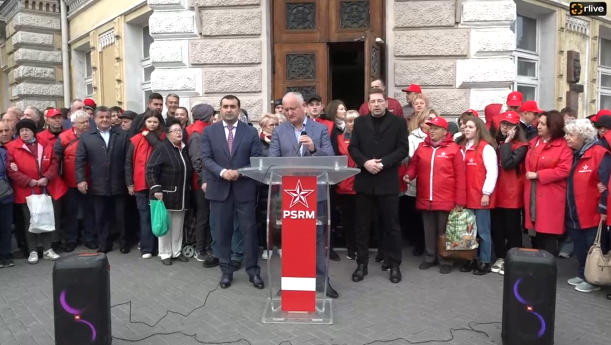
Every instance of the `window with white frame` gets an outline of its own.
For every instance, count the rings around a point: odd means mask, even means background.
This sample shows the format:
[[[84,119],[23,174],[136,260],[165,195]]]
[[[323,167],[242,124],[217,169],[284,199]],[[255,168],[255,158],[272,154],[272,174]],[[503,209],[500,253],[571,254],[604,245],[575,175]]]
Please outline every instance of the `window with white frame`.
[[[600,38],[600,45],[599,67],[598,86],[599,95],[598,105],[598,109],[611,109],[611,40],[603,38]]]
[[[149,32],[149,26],[142,27],[142,67],[143,79],[142,87],[144,100],[144,104],[147,104],[149,95],[152,93],[151,86],[151,75],[155,68],[152,65],[150,57],[150,47],[153,42],[153,38],[151,36]]]
[[[93,93],[92,62],[91,55],[91,51],[87,51],[84,55],[85,55],[85,82],[86,88],[85,93],[87,97],[92,97],[94,92]]]
[[[517,18],[512,27],[516,38],[516,49],[514,55],[514,59],[516,71],[516,78],[512,90],[521,92],[525,100],[533,100],[538,101],[539,87],[539,24],[537,19],[517,14]]]

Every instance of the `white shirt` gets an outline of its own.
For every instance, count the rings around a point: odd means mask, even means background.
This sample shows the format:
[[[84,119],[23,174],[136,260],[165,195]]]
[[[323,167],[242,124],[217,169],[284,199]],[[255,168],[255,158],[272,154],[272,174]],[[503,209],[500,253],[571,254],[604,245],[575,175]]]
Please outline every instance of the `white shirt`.
[[[482,191],[483,195],[490,195],[494,192],[498,176],[498,160],[496,152],[492,146],[486,143],[482,142],[481,144],[485,144],[483,151],[483,161],[486,171],[486,176]],[[466,150],[470,149],[473,145],[473,140],[470,140],[466,145]]]
[[[226,140],[228,140],[229,136],[229,130],[228,126],[229,126],[223,119],[222,123],[223,122],[224,131],[225,131]],[[232,131],[234,139],[235,141],[236,128],[238,124],[237,121],[233,126]],[[228,169],[222,169],[220,173],[220,177],[223,177],[223,173]]]
[[[106,131],[102,131],[102,130],[98,128],[98,130],[100,134],[105,142],[105,143],[108,148],[110,136],[110,129],[109,129]]]

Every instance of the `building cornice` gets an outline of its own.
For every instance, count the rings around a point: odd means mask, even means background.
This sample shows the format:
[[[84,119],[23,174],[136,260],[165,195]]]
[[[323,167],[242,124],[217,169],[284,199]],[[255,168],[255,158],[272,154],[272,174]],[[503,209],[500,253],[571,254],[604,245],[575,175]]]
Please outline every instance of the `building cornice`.
[[[8,0],[3,2],[0,6],[0,14],[6,22],[10,21],[21,9],[25,9],[25,4],[23,0]]]
[[[96,3],[101,0],[65,0],[66,4],[68,8],[68,20],[85,10],[90,7]]]

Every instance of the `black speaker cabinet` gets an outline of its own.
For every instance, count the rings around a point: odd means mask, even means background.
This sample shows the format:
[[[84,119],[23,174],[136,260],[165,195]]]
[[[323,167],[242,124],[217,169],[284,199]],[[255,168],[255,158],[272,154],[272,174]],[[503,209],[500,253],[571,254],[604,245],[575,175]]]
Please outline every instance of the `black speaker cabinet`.
[[[55,330],[55,345],[111,345],[110,281],[109,263],[105,254],[96,253],[65,256],[54,263],[53,276],[54,322]]]
[[[554,341],[557,269],[555,257],[546,251],[522,248],[514,248],[509,251],[505,260],[504,269],[503,310],[502,321],[502,339],[504,345],[552,345]]]

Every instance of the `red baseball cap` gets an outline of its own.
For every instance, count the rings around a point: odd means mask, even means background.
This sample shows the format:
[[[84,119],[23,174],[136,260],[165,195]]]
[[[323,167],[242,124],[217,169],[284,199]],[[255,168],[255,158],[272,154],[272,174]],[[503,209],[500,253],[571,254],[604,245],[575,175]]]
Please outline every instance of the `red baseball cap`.
[[[506,105],[512,107],[521,106],[523,101],[523,97],[522,93],[517,91],[513,91],[508,95]]]
[[[517,112],[513,111],[507,111],[501,114],[500,122],[506,121],[514,125],[515,125],[519,124],[520,120],[520,116]]]
[[[421,87],[417,84],[412,84],[407,88],[401,90],[404,92],[409,92],[422,93]]]
[[[520,106],[519,111],[522,112],[528,112],[541,113],[544,111],[540,109],[539,109],[536,101],[526,101]]]
[[[90,98],[88,98],[83,101],[85,106],[87,107],[96,108],[97,106],[94,100]]]
[[[474,114],[472,115],[479,118],[479,115],[477,111],[472,109],[468,109],[465,113],[469,113]]]
[[[446,120],[444,118],[440,117],[437,117],[425,123],[430,126],[434,126],[441,127],[447,130],[448,130],[448,124]]]
[[[62,116],[62,112],[58,109],[49,109],[46,114],[46,117],[49,118],[56,116]]]

